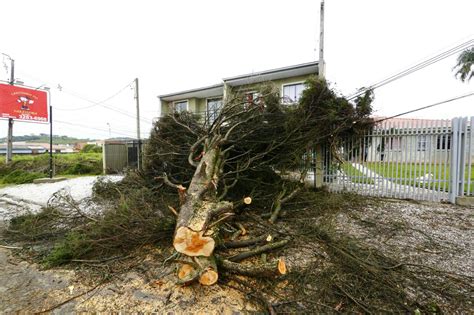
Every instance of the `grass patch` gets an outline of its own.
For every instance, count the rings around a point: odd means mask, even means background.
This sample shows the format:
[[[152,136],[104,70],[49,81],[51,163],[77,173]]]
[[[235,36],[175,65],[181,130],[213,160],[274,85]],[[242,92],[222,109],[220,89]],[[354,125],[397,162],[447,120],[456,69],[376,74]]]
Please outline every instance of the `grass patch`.
[[[28,172],[20,169],[17,169],[0,178],[0,184],[19,184],[30,183],[34,181],[36,179],[41,178],[45,176],[43,173],[32,172]]]
[[[15,155],[12,162],[6,165],[4,161],[0,162],[0,185],[31,183],[35,179],[49,176],[49,155],[43,154],[41,155]],[[66,154],[54,155],[53,164],[55,175],[98,175],[102,173],[102,154],[98,153],[74,153],[72,154]]]
[[[342,169],[346,175],[351,181],[355,183],[374,184],[374,182],[371,178],[367,176],[352,165],[352,163],[346,162],[342,164]]]
[[[371,170],[384,177],[385,179],[390,180],[397,184],[413,186],[422,188],[423,187],[443,191],[449,191],[450,185],[450,165],[442,164],[405,163],[382,162],[366,162],[363,165]],[[465,172],[464,177],[467,182],[469,178],[471,182],[470,193],[474,195],[474,166],[472,164],[470,174],[467,166]],[[417,178],[423,177],[425,176],[430,176],[429,181],[415,180]],[[468,188],[466,183],[465,188],[465,192],[467,192]]]

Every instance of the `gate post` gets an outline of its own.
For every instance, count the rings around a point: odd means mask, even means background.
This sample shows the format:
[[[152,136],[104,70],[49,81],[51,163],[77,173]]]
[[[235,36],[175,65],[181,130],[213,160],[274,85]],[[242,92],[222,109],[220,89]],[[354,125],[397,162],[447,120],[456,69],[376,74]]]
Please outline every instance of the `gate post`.
[[[465,173],[466,167],[466,149],[467,127],[467,118],[465,117],[460,120],[459,138],[459,142],[460,146],[458,154],[458,189],[457,187],[458,193],[458,197],[464,196]]]
[[[451,159],[450,168],[449,203],[455,204],[457,193],[458,195],[458,166],[459,166],[458,162],[459,140],[458,142],[459,134],[459,124],[460,118],[453,118],[451,122],[452,145],[451,146]]]
[[[467,122],[467,118],[456,118],[452,120],[452,148],[451,157],[450,180],[450,187],[449,200],[452,204],[456,203],[456,198],[459,197],[464,196],[465,169],[466,159],[466,142]]]

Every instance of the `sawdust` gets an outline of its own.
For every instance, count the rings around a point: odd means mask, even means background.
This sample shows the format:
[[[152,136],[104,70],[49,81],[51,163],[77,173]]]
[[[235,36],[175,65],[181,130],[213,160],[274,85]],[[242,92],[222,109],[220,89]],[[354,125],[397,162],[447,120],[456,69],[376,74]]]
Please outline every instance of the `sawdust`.
[[[203,287],[198,284],[187,286],[177,286],[173,269],[153,260],[153,254],[142,262],[147,268],[147,272],[132,271],[116,276],[111,281],[99,282],[92,282],[88,279],[83,278],[83,273],[70,270],[53,269],[49,270],[41,270],[40,266],[23,261],[13,255],[9,250],[0,249],[0,295],[0,313],[34,313],[52,309],[58,313],[87,312],[126,312],[157,313],[170,312],[174,314],[231,314],[257,311],[257,307],[247,300],[241,292],[231,288],[218,285]],[[161,277],[153,276],[165,274]],[[65,305],[59,305],[66,301]]]

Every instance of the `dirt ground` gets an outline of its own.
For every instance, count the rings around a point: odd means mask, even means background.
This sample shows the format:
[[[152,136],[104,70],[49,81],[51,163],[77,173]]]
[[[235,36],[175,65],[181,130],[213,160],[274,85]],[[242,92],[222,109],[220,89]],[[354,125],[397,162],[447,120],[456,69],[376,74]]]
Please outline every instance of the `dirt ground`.
[[[41,266],[22,260],[15,249],[0,248],[0,313],[31,313],[51,310],[56,314],[84,311],[91,312],[111,312],[123,311],[180,314],[224,314],[251,313],[262,309],[262,305],[257,305],[243,292],[233,288],[233,283],[224,281],[212,287],[202,287],[197,284],[185,287],[175,285],[173,267],[163,264],[163,258],[168,257],[171,252],[152,248],[142,249],[149,252],[138,261],[124,259],[120,273],[100,281],[100,269],[94,269],[95,274],[94,281],[79,267],[67,270],[61,269],[42,270]],[[421,264],[452,274],[470,278],[474,277],[473,245],[474,241],[473,217],[474,209],[444,204],[383,199],[369,202],[364,206],[337,213],[336,220],[338,233],[348,235],[404,263]],[[309,263],[316,253],[303,250],[285,251],[290,273],[304,267],[301,262]],[[342,304],[325,306],[327,313],[345,312]],[[468,301],[452,312],[468,312],[474,310],[472,303]],[[297,302],[293,308],[285,309],[298,313],[310,312],[302,303]],[[269,299],[273,305],[281,305],[290,302],[281,297]],[[448,300],[442,307],[449,313],[450,305]],[[325,254],[322,249],[317,254],[323,262]],[[319,284],[305,284],[310,290]],[[470,291],[462,293],[473,296],[473,286]],[[103,274],[113,274],[112,270],[104,270]],[[1,240],[0,244],[14,246]],[[285,278],[280,284],[286,285]]]

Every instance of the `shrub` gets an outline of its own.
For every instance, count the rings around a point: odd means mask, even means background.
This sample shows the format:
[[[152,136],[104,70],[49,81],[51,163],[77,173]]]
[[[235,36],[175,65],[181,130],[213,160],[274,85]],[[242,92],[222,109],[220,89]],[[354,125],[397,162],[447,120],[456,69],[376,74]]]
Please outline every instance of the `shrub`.
[[[102,153],[102,148],[103,147],[92,144],[87,144],[82,148],[81,153]]]
[[[57,266],[68,262],[76,257],[80,257],[85,255],[91,250],[91,246],[85,240],[85,236],[75,232],[70,232],[63,241],[57,244],[56,245],[51,252],[47,255],[43,261],[47,267]]]

